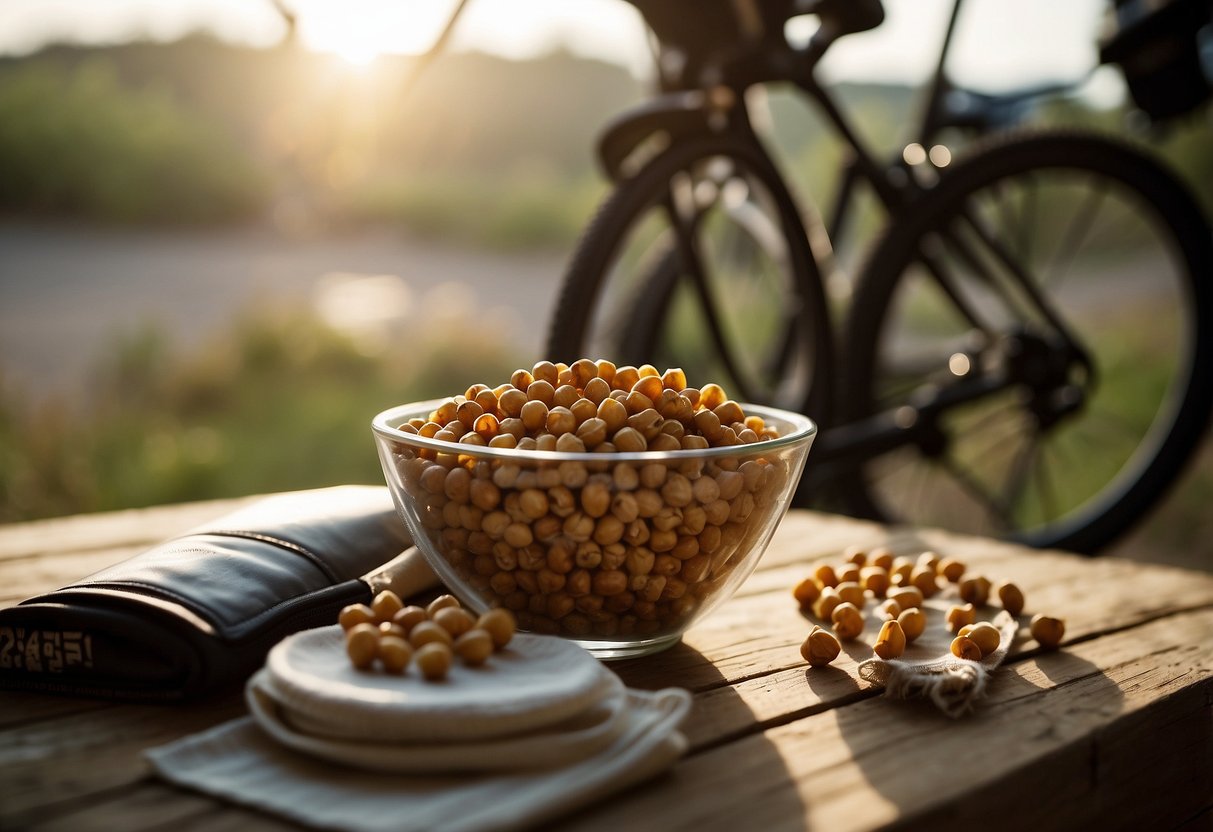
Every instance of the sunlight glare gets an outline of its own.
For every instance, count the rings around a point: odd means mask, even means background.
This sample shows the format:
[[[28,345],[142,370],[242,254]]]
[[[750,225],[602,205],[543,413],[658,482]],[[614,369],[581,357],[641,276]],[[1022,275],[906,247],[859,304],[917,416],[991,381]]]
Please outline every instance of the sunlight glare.
[[[334,54],[355,68],[369,66],[380,53],[417,54],[423,52],[432,44],[453,6],[452,2],[396,2],[392,0],[351,0],[338,4],[325,0],[298,0],[295,4],[299,15],[300,37],[305,46],[313,51]]]
[[[363,42],[351,42],[351,43],[334,46],[333,53],[338,57],[355,67],[368,67],[380,53],[374,46]]]

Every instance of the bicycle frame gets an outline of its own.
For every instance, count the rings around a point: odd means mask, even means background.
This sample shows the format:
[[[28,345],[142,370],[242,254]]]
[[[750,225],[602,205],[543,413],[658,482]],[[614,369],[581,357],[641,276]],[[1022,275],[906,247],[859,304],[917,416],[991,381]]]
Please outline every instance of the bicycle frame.
[[[882,164],[863,141],[840,108],[816,79],[816,66],[839,34],[825,23],[803,49],[784,44],[782,49],[742,49],[722,57],[704,73],[717,81],[710,86],[669,92],[616,119],[604,132],[599,145],[599,157],[611,178],[623,177],[628,158],[653,135],[663,135],[667,144],[689,135],[730,130],[742,135],[778,170],[751,125],[743,94],[748,87],[764,83],[791,83],[816,104],[850,153],[827,226],[831,239],[839,239],[844,229],[851,197],[860,180],[868,185],[891,218],[895,218],[921,189],[904,158],[891,165]],[[950,407],[982,398],[1018,382],[1013,373],[988,373],[959,378],[933,396],[893,412],[876,414],[859,422],[838,426],[824,425],[815,453],[819,462],[842,459],[850,462],[875,456],[901,445],[941,441],[935,424],[938,415]],[[1062,319],[1052,309],[990,231],[968,216],[964,216],[978,238],[1008,269],[1027,304],[1053,327],[1071,358],[1091,370],[1085,351]],[[917,136],[926,145],[942,129],[953,124],[944,98],[951,87],[945,69],[963,0],[954,0],[940,53],[922,108]],[[691,223],[670,205],[667,209],[677,236],[677,245],[722,356],[726,357],[702,265],[690,237]],[[962,296],[940,261],[924,253],[922,259],[946,296],[976,329],[993,334],[976,309]],[[989,285],[1013,301],[973,252],[972,245],[951,234],[946,239]],[[831,354],[838,354],[831,334]]]
[[[873,177],[874,167],[869,153],[857,141],[847,140],[858,155],[843,163],[842,177],[831,203],[832,207],[826,223],[828,233],[832,241],[842,239],[854,190],[862,177],[868,182],[890,215],[896,211],[897,203],[889,199],[888,189],[877,187],[875,183],[883,181],[886,185],[911,182],[907,164],[902,160],[894,167],[879,168],[879,176]],[[946,65],[954,37],[956,26],[964,0],[955,0],[951,9],[939,55],[921,109],[916,141],[922,147],[927,147],[944,126],[950,126],[952,120],[944,105],[946,95],[951,86],[946,73]],[[821,107],[826,96],[815,83],[811,89],[804,89]],[[838,130],[841,118],[835,107],[823,108]]]

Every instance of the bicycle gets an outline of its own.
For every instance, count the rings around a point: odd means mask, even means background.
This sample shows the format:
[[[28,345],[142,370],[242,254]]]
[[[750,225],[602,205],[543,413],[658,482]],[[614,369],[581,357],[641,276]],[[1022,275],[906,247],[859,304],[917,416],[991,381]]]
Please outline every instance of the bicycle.
[[[553,360],[599,355],[623,363],[681,365],[693,379],[725,378],[739,398],[801,410],[817,420],[821,429],[798,497],[855,515],[994,534],[1029,544],[1093,553],[1141,518],[1176,478],[1207,425],[1213,400],[1213,253],[1207,221],[1189,191],[1162,165],[1123,141],[1075,131],[1014,132],[986,137],[946,168],[925,170],[902,157],[886,167],[869,150],[813,71],[835,41],[883,22],[880,0],[709,4],[633,0],[659,41],[660,95],[608,125],[598,145],[600,161],[615,185],[582,236],[566,272],[546,346]],[[801,209],[751,121],[745,95],[750,86],[787,82],[819,108],[852,155],[829,229],[836,234],[856,180],[865,180],[891,218],[842,311],[825,290],[821,264],[829,255],[816,214]],[[973,126],[964,113],[949,110],[944,67],[961,1],[956,0],[918,134],[928,139],[946,126]],[[794,47],[784,35],[784,23],[801,12],[815,14],[821,25],[806,45]],[[1130,227],[1103,240],[1090,235],[1110,221]],[[1122,300],[1084,314],[1110,287]],[[1054,480],[1057,456],[1067,457],[1064,490]],[[1114,314],[1129,318],[1112,337],[1102,330]],[[1096,257],[1076,255],[1088,240]],[[985,101],[987,117],[1003,101]]]

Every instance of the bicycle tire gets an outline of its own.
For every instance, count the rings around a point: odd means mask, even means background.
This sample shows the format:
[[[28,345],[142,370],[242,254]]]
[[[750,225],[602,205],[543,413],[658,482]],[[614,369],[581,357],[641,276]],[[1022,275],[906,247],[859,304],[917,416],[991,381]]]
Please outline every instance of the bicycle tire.
[[[832,396],[832,340],[828,310],[817,267],[794,201],[763,149],[756,143],[728,134],[695,137],[675,143],[615,187],[600,206],[578,244],[566,271],[548,332],[547,351],[552,359],[570,361],[598,348],[605,354],[592,356],[639,364],[636,350],[653,349],[654,339],[669,325],[672,288],[679,257],[672,249],[656,250],[657,260],[640,269],[634,286],[623,291],[621,302],[627,322],[624,332],[605,346],[594,344],[596,311],[605,302],[604,293],[614,278],[611,270],[622,257],[629,236],[670,192],[674,179],[697,166],[722,158],[742,171],[748,182],[760,185],[772,207],[769,213],[787,250],[787,287],[795,294],[796,331],[802,339],[803,384],[791,401],[764,395],[750,397],[757,402],[809,413],[821,424],[829,419],[824,407]],[[703,355],[673,356],[683,364],[702,359]],[[696,378],[689,372],[693,383],[702,384],[720,378]],[[658,363],[655,356],[643,356],[644,363]]]
[[[1187,335],[1178,335],[1174,372],[1141,439],[1111,479],[1066,513],[1032,527],[1005,528],[1001,535],[1033,546],[1093,554],[1141,520],[1179,476],[1208,425],[1213,398],[1213,240],[1203,213],[1185,186],[1157,162],[1123,141],[1074,131],[1037,131],[1008,135],[976,147],[971,155],[943,174],[937,186],[921,195],[889,228],[862,272],[846,332],[849,385],[841,404],[844,421],[859,419],[896,403],[890,399],[881,400],[877,387],[896,378],[890,340],[900,338],[900,352],[909,352],[908,332],[912,286],[923,271],[922,250],[934,257],[956,237],[958,221],[979,228],[964,218],[995,199],[1002,201],[1011,188],[1068,187],[1072,173],[1100,183],[1081,204],[1085,213],[1066,216],[1068,230],[1046,226],[1039,238],[1057,237],[1059,247],[1079,234],[1072,228],[1111,192],[1138,205],[1140,214],[1120,209],[1120,216],[1154,230],[1174,272],[1179,325]],[[901,477],[889,460],[871,460],[849,474],[850,488],[859,495],[859,514],[888,522],[907,517],[877,487],[878,476]],[[940,452],[936,446],[903,452],[906,467],[940,465],[928,456]],[[1064,420],[1048,425],[1035,415],[1023,421],[1039,446]],[[1144,274],[1131,259],[1139,256],[1128,242],[1125,273]],[[1084,413],[1095,417],[1094,404],[1100,390],[1084,400]],[[1114,377],[1103,366],[1094,368],[1099,385]],[[1027,196],[1020,200],[1018,224],[1026,225]],[[1161,288],[1140,299],[1143,307],[1164,295]],[[1010,463],[1022,490],[1022,461]],[[1044,466],[1038,447],[1027,464]],[[1102,266],[1094,271],[1100,281],[1113,278]],[[1035,496],[1043,504],[1046,489],[1042,481]],[[964,491],[982,480],[956,483]],[[967,353],[958,366],[968,372]],[[992,506],[1006,511],[1009,501]],[[1101,407],[1115,400],[1107,393]],[[1063,294],[1059,285],[1050,303]],[[1117,340],[1100,334],[1101,343]]]

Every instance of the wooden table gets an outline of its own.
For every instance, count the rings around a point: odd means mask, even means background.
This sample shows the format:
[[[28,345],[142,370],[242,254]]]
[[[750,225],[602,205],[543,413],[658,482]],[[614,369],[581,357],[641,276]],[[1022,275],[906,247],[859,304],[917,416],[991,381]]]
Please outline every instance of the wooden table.
[[[731,600],[664,654],[613,666],[630,685],[649,688],[677,685],[693,691],[696,705],[685,728],[692,749],[674,770],[643,789],[605,801],[558,825],[581,829],[842,829],[896,826],[997,829],[1084,828],[1099,820],[1101,829],[1211,828],[1213,819],[1213,576],[1108,559],[1093,560],[927,531],[902,531],[806,512],[794,512],[786,519],[757,571]],[[974,715],[953,722],[922,702],[891,701],[857,679],[856,665],[865,650],[846,651],[831,668],[808,670],[797,650],[809,626],[788,591],[818,560],[837,560],[845,546],[887,543],[909,555],[927,548],[966,560],[973,570],[1014,580],[1024,589],[1030,610],[1052,611],[1068,619],[1067,643],[1059,652],[1039,653],[1028,639],[1018,642]],[[289,824],[163,784],[150,776],[139,752],[242,714],[237,696],[186,706],[146,706],[28,694],[0,693],[0,829],[194,830],[292,828]],[[225,513],[243,501],[221,501],[0,527],[0,606],[67,582],[135,553],[155,541]]]

